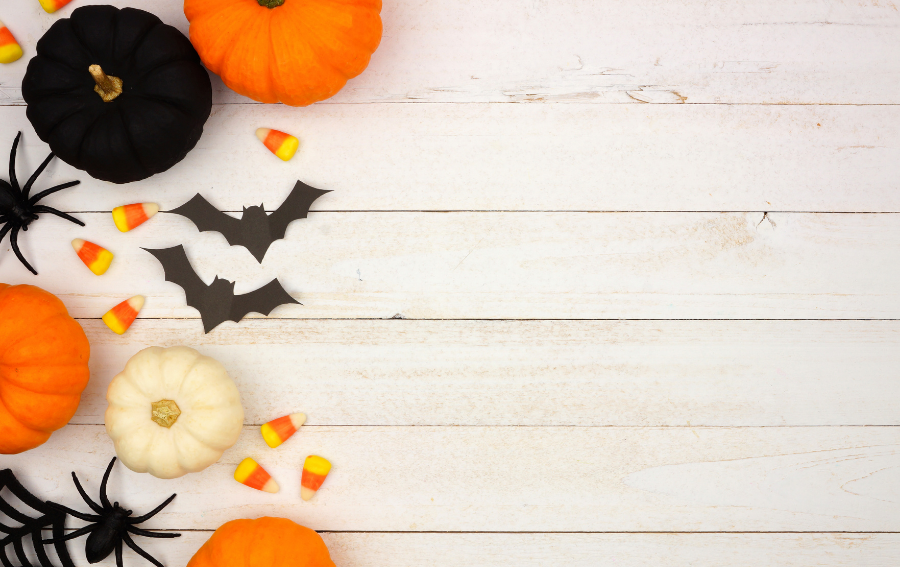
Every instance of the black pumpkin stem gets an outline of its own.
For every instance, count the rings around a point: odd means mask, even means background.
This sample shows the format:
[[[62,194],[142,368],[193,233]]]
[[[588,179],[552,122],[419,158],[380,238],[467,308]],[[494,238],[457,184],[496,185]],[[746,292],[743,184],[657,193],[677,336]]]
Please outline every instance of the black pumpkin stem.
[[[272,9],[280,6],[284,4],[285,0],[257,0],[259,5],[267,8]]]
[[[95,64],[89,67],[89,71],[96,83],[94,90],[100,95],[104,102],[110,102],[116,99],[123,91],[123,82],[120,78],[106,75],[100,66]]]

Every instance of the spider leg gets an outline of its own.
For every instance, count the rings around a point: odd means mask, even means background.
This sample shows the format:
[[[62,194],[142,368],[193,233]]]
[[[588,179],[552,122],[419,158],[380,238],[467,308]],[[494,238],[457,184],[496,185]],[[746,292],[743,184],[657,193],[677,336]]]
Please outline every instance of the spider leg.
[[[55,543],[58,541],[66,541],[80,537],[92,531],[97,528],[97,524],[91,524],[93,525],[86,526],[66,535],[63,537],[58,539],[54,538],[46,539],[42,540],[42,543]]]
[[[128,524],[138,524],[143,522],[151,518],[167,506],[178,495],[174,494],[156,508],[150,512],[142,516],[128,519]]]
[[[79,493],[83,499],[89,506],[92,510],[102,515],[104,511],[104,508],[94,502],[86,493],[77,477],[73,471],[72,474],[73,480]]]
[[[123,546],[120,540],[116,545],[115,551],[116,563],[117,567],[123,567]]]
[[[144,550],[139,547],[130,537],[127,532],[122,532],[122,538],[125,544],[129,546],[133,550],[140,555],[153,564],[157,567],[165,567],[164,565],[154,558],[148,553]]]
[[[89,522],[96,523],[104,520],[101,516],[89,514],[85,514],[59,504],[48,501],[46,504],[51,507],[64,512],[74,517]]]
[[[39,205],[34,207],[33,210],[36,212],[43,212],[55,215],[70,221],[81,226],[85,226],[83,222],[67,214],[47,206],[43,206]]]
[[[35,269],[29,264],[20,251],[18,246],[17,239],[19,227],[15,227],[12,231],[10,237],[10,242],[12,246],[14,252],[18,259],[22,262],[25,267],[35,275],[39,275],[38,274]]]
[[[0,242],[4,238],[8,231],[9,232],[12,228],[12,224],[8,224],[0,228]]]
[[[15,173],[15,163],[18,144],[22,134],[20,131],[14,141],[11,151],[9,165],[9,170],[10,184],[15,192],[19,192],[20,190]]]
[[[50,162],[55,156],[52,152],[48,156],[44,161],[28,180],[25,185],[22,189],[22,198],[27,200],[30,191],[33,185],[36,180],[41,174],[45,169]]]
[[[110,475],[113,467],[116,461],[116,457],[113,457],[108,466],[104,474],[101,485],[100,492],[100,496],[101,502],[105,509],[111,509],[112,506],[108,499],[107,493],[107,489],[108,481]]]
[[[163,532],[154,532],[141,529],[136,527],[132,525],[125,527],[130,533],[144,537],[155,538],[174,538],[182,536],[180,533]]]
[[[49,195],[64,189],[80,184],[80,180],[75,180],[77,181],[68,182],[51,188],[41,192],[31,197],[28,201],[28,205],[33,205]]]

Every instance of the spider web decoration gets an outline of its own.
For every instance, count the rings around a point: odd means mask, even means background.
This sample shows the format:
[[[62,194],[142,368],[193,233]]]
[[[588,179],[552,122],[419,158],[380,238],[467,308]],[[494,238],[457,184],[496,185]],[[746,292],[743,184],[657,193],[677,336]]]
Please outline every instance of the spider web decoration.
[[[0,561],[4,567],[16,567],[8,555],[11,546],[20,567],[33,567],[26,555],[24,543],[29,536],[41,567],[54,567],[44,548],[48,544],[43,541],[42,531],[48,528],[52,529],[55,551],[61,562],[63,567],[75,567],[68,553],[64,539],[64,529],[67,514],[32,495],[24,487],[15,477],[10,469],[0,470],[0,490],[5,488],[23,503],[37,512],[40,516],[32,517],[20,511],[0,496],[0,510],[11,519],[23,525],[14,527],[0,523],[0,535],[4,536],[0,543]]]

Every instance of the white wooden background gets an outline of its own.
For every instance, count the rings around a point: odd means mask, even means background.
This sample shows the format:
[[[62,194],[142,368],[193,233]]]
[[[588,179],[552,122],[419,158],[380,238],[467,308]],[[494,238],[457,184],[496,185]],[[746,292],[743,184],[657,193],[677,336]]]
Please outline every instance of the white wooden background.
[[[38,450],[0,458],[43,498],[79,505],[67,473],[74,469],[94,492],[113,450],[102,426],[106,386],[131,355],[144,346],[187,344],[223,361],[242,390],[247,422],[239,443],[205,472],[169,482],[117,468],[110,490],[135,509],[147,509],[174,491],[179,498],[149,526],[184,531],[176,542],[141,542],[170,567],[182,567],[215,527],[232,518],[279,514],[321,531],[340,567],[461,566],[896,566],[900,555],[900,13],[892,1],[512,0],[385,0],[383,41],[368,70],[330,101],[301,109],[251,103],[214,81],[216,106],[197,149],[170,172],[124,187],[98,182],[60,162],[51,165],[42,185],[80,178],[82,185],[47,201],[87,222],[85,229],[45,216],[21,238],[22,249],[42,274],[34,278],[14,259],[6,240],[0,249],[0,282],[37,284],[61,296],[91,338],[93,377],[74,421]],[[146,199],[172,209],[200,191],[223,211],[259,203],[275,208],[297,179],[332,191],[271,250],[262,266],[216,233],[199,233],[187,219],[163,213],[131,234],[117,233],[108,214],[113,206]],[[140,248],[183,243],[201,276],[234,278],[241,293],[277,276],[303,305],[280,306],[271,317],[224,324],[206,336],[178,286],[164,282],[161,266]],[[19,86],[36,41],[52,23],[86,0],[47,16],[34,0],[2,0],[0,16],[21,40],[27,58],[0,69],[0,147],[24,130],[19,172],[32,171],[48,152],[26,120]],[[264,447],[257,425],[298,409],[310,415],[303,431],[276,452]],[[257,457],[283,485],[276,496],[250,491],[231,480],[232,469],[245,456]],[[299,500],[299,469],[310,452],[331,458],[335,468],[313,502]],[[136,293],[148,296],[141,319],[120,338],[98,320],[112,305]],[[75,236],[97,241],[117,254],[108,275],[97,278],[81,265],[68,243]],[[302,150],[286,165],[266,152],[252,134],[261,125],[297,133]],[[180,0],[121,0],[112,3],[146,8],[186,32]]]

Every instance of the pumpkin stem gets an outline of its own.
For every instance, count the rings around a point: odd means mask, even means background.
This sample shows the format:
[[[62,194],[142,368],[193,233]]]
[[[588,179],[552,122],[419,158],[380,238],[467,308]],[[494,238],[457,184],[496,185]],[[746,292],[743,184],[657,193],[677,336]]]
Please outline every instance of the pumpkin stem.
[[[180,409],[174,401],[166,399],[151,403],[151,420],[163,427],[170,428],[177,420],[181,413]]]
[[[94,90],[100,95],[104,102],[110,102],[123,93],[123,82],[120,78],[106,75],[99,65],[90,65],[89,71],[96,83]]]
[[[284,4],[285,0],[257,0],[258,4],[267,8],[271,9],[275,8]]]

